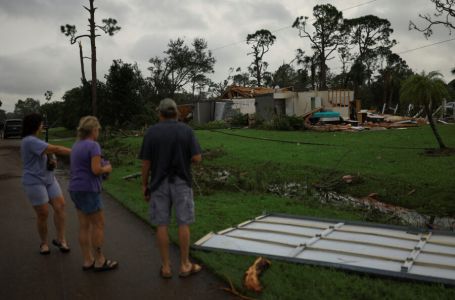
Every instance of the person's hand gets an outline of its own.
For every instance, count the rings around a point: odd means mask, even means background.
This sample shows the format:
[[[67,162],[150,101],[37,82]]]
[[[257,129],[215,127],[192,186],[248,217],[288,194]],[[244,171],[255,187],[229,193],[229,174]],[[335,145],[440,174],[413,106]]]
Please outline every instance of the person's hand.
[[[112,166],[109,162],[109,164],[105,164],[107,165],[103,166],[103,169],[104,173],[111,173],[112,171]]]
[[[147,186],[142,186],[142,194],[144,198],[145,202],[149,202],[150,200],[150,191]]]

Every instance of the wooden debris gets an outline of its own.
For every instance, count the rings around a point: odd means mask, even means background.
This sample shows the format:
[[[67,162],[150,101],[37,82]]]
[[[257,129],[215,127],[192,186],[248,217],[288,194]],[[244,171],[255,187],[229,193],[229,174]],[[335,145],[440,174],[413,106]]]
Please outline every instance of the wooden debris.
[[[353,182],[353,178],[355,178],[351,175],[346,175],[342,177],[342,180],[346,183],[351,183]]]
[[[263,271],[264,272],[271,265],[270,261],[262,257],[258,257],[255,261],[253,265],[249,267],[247,271],[245,272],[244,283],[245,287],[249,290],[251,290],[257,293],[261,292],[263,288],[261,285],[259,278]]]
[[[235,288],[231,280],[228,279],[230,286],[229,288],[225,287],[221,288],[221,289],[234,295],[243,300],[255,300],[255,298],[248,297],[243,295],[235,289]]]
[[[132,174],[122,177],[123,181],[124,180],[134,179],[137,178],[141,176],[141,172],[137,172],[137,173]]]
[[[324,124],[319,122],[316,124],[311,124],[310,119],[314,113],[322,110],[322,108],[319,108],[310,112],[309,112],[302,116],[304,119],[304,128],[310,130],[321,132],[355,131],[368,130],[381,130],[403,128],[416,127],[420,125],[426,124],[426,120],[422,118],[397,116],[395,115],[379,115],[369,114],[369,121],[359,122],[358,126],[353,126],[352,121],[347,121],[341,124]],[[371,120],[375,120],[374,122]]]
[[[413,192],[414,194],[416,190],[414,189],[413,189],[407,194],[409,196],[413,194]]]

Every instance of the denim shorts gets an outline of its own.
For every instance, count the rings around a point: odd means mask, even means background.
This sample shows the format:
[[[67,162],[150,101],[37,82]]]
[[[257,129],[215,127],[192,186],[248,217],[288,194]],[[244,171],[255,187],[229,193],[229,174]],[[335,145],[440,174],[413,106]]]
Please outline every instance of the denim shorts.
[[[101,194],[98,192],[86,192],[74,191],[70,191],[70,196],[75,205],[76,208],[86,214],[92,214],[102,210],[103,205],[102,204]]]
[[[151,192],[150,201],[150,205],[151,223],[155,225],[168,225],[170,222],[172,205],[175,210],[176,220],[178,225],[189,225],[195,221],[194,205],[192,188],[183,180],[177,177],[172,183],[167,178],[163,180],[157,190]]]
[[[52,183],[47,185],[43,184],[35,184],[31,185],[23,184],[23,188],[29,200],[33,206],[37,206],[45,204],[49,202],[49,200],[62,196],[62,192],[58,182],[55,178]]]

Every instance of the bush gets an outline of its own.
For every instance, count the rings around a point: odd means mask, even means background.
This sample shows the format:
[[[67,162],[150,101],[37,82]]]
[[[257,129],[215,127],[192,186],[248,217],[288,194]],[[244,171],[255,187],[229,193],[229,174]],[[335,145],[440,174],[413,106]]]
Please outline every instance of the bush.
[[[265,121],[260,128],[267,130],[279,130],[284,131],[299,130],[303,130],[304,128],[304,120],[302,117],[292,116],[287,116],[283,115],[281,116],[275,116],[269,121]]]
[[[244,127],[249,125],[248,122],[248,116],[247,114],[235,113],[235,115],[234,113],[229,121],[230,125],[236,127]]]
[[[218,120],[220,121],[214,121],[203,124],[191,121],[189,124],[193,129],[197,130],[201,130],[220,129],[224,129],[229,128],[228,124],[224,121],[222,120]]]
[[[249,127],[252,128],[263,129],[264,127],[265,120],[259,115],[257,114],[253,114],[249,116],[251,121],[253,122],[249,123]]]

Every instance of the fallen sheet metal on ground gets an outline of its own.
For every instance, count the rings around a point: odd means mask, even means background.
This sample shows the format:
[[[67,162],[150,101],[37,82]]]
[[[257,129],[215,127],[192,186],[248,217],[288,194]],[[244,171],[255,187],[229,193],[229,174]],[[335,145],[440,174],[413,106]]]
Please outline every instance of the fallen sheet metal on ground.
[[[242,223],[237,226],[215,233],[210,233],[195,243],[194,248],[204,250],[212,250],[251,255],[261,255],[293,262],[339,268],[347,270],[369,273],[384,276],[431,282],[438,282],[455,286],[455,235],[449,232],[435,231],[421,231],[402,227],[368,223],[344,221],[285,215],[281,214],[268,214]]]

